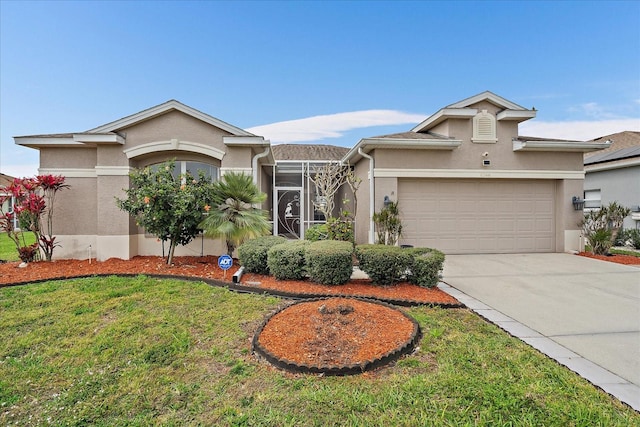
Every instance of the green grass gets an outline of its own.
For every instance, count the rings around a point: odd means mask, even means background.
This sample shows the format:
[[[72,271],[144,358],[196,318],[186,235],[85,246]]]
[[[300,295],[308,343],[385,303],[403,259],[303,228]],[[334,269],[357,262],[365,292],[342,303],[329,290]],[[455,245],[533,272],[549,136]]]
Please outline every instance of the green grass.
[[[465,309],[414,308],[408,311],[420,324],[425,334],[418,350],[392,366],[373,373],[349,377],[328,377],[286,374],[256,360],[250,352],[250,339],[261,321],[284,301],[270,297],[234,293],[200,283],[140,278],[98,278],[53,282],[0,289],[0,425],[75,425],[122,426],[126,425],[329,426],[431,426],[640,426],[640,415],[572,373]]]
[[[628,255],[638,257],[640,257],[640,251],[627,250],[619,249],[611,249],[610,253],[611,252],[613,254]]]
[[[0,260],[9,261],[19,261],[18,252],[14,242],[8,237],[6,233],[0,233]],[[25,240],[27,245],[35,243],[35,235],[31,232],[27,232],[25,235]]]

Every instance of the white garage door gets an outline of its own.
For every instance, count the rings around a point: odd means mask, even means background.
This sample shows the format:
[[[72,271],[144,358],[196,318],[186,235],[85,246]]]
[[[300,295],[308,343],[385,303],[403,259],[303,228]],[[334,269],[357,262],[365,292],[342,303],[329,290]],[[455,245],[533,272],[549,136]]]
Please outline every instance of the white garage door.
[[[400,179],[398,185],[398,199],[404,228],[401,243],[424,247],[433,247],[449,254],[551,252],[555,252],[555,227],[554,212],[555,182],[546,180],[510,180],[494,179],[488,180],[466,179]]]

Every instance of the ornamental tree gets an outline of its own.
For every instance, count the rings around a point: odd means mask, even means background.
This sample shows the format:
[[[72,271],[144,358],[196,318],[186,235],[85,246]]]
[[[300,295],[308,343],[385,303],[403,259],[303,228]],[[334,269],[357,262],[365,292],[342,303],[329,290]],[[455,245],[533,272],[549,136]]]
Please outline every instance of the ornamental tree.
[[[10,185],[0,188],[0,227],[15,244],[21,259],[25,262],[33,261],[38,256],[38,249],[42,250],[47,261],[51,261],[54,248],[58,246],[53,235],[54,202],[57,192],[68,187],[63,176],[45,175],[40,175],[33,178],[15,178]],[[32,245],[27,245],[25,239],[23,231],[27,230],[33,232],[37,241]],[[14,201],[13,212],[3,212],[1,206],[11,197]],[[14,228],[14,219],[18,219],[19,229]]]
[[[169,241],[169,249],[167,259],[167,264],[171,265],[176,245],[185,245],[192,241],[200,232],[199,224],[210,208],[207,201],[211,199],[212,185],[211,179],[200,172],[197,178],[188,173],[176,177],[173,173],[175,166],[175,161],[168,161],[153,169],[148,167],[130,172],[131,188],[125,190],[127,199],[120,199],[116,198],[119,208],[134,216],[137,224],[162,241]]]
[[[608,206],[604,206],[597,210],[593,210],[586,213],[583,220],[578,224],[582,229],[583,234],[589,243],[594,254],[605,255],[609,252],[615,241],[623,224],[624,218],[630,214],[630,209],[622,206],[616,202],[612,202]]]

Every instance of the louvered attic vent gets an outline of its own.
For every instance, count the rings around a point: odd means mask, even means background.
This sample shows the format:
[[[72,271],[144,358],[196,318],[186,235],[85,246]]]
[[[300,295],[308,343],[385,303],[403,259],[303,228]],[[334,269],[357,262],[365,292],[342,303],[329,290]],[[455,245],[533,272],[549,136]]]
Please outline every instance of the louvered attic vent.
[[[486,110],[483,110],[473,118],[473,133],[472,142],[479,143],[497,143],[496,130],[496,122],[495,117]]]

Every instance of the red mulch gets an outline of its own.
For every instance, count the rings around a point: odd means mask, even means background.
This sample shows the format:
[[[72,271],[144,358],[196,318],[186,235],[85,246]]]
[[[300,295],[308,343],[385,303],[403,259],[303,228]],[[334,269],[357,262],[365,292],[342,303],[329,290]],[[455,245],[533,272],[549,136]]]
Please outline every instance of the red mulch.
[[[358,365],[376,359],[397,349],[409,341],[413,333],[413,323],[399,311],[383,305],[351,299],[339,298],[331,298],[327,300],[305,302],[293,305],[276,314],[266,323],[259,336],[258,341],[262,347],[278,358],[301,365],[312,366],[343,366]]]
[[[608,255],[596,255],[592,253],[588,252],[580,252],[579,255],[584,257],[593,258],[605,261],[617,263],[627,265],[640,265],[640,257],[629,255],[619,255],[619,254],[607,256]]]
[[[26,268],[18,268],[19,262],[13,262],[0,264],[0,286],[17,283],[26,283],[41,280],[103,274],[147,274],[197,277],[231,282],[233,275],[239,267],[236,260],[233,267],[225,273],[219,268],[216,256],[194,257],[175,257],[173,266],[168,266],[161,257],[147,256],[138,256],[128,260],[112,258],[102,262],[83,260],[57,260],[50,262],[41,261],[28,264]],[[245,274],[241,280],[241,285],[253,287],[257,290],[272,290],[304,295],[357,296],[425,304],[459,305],[459,301],[437,288],[425,288],[406,283],[401,283],[387,287],[374,285],[368,280],[353,280],[342,286],[324,286],[305,281],[277,281],[273,277],[250,274]]]

